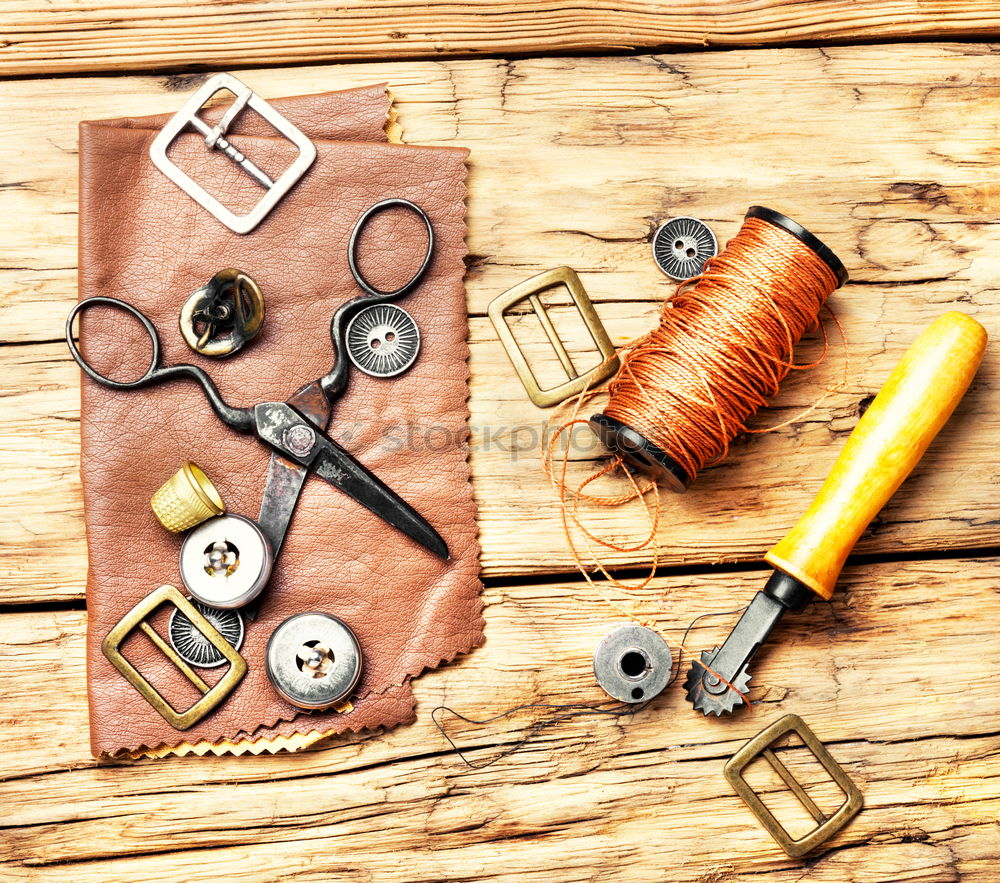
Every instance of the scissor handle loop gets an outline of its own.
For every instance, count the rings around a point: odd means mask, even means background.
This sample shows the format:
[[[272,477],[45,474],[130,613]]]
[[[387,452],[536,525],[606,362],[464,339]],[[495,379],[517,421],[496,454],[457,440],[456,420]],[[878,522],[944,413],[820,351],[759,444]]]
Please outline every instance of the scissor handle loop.
[[[351,233],[348,250],[348,261],[350,270],[355,281],[361,289],[371,296],[389,299],[401,297],[413,289],[422,279],[431,263],[434,247],[434,233],[432,224],[426,212],[418,205],[406,199],[397,197],[385,199],[371,206],[360,216]],[[357,265],[357,249],[361,234],[372,218],[383,211],[393,207],[403,207],[413,212],[423,221],[427,235],[427,246],[425,255],[420,266],[409,280],[402,286],[394,290],[381,290],[370,284]]]
[[[83,372],[93,380],[105,386],[115,389],[135,389],[155,381],[158,373],[160,358],[160,342],[155,328],[148,318],[134,306],[118,299],[101,296],[95,296],[79,302],[71,311],[66,322],[66,341],[72,356]],[[152,345],[152,354],[149,366],[145,373],[136,380],[128,381],[115,380],[100,373],[89,364],[78,348],[72,334],[72,327],[74,319],[85,310],[95,306],[107,306],[127,312],[139,320],[150,338]]]
[[[330,330],[334,359],[330,372],[317,380],[328,400],[332,402],[342,393],[347,381],[348,363],[345,351],[346,324],[356,312],[372,304],[392,301],[405,295],[420,283],[431,262],[434,248],[434,236],[433,227],[427,213],[419,206],[409,200],[397,197],[383,200],[369,207],[356,222],[349,241],[348,262],[353,278],[364,293],[344,302],[335,312],[331,320]],[[357,251],[359,239],[365,227],[374,215],[390,207],[402,207],[412,211],[423,221],[427,234],[427,249],[421,265],[407,283],[399,288],[389,291],[377,289],[366,280],[357,265]]]
[[[160,342],[154,326],[142,312],[132,305],[114,298],[98,296],[80,301],[70,312],[66,325],[66,340],[72,356],[85,374],[96,382],[112,389],[129,390],[168,380],[186,378],[194,379],[201,387],[212,408],[222,421],[239,432],[248,433],[254,430],[254,421],[252,409],[230,406],[222,397],[211,378],[197,366],[185,364],[164,367],[160,366]],[[152,341],[152,357],[147,371],[138,379],[131,381],[118,381],[101,374],[90,365],[79,350],[72,336],[73,319],[89,307],[101,305],[119,309],[132,315],[140,321]]]

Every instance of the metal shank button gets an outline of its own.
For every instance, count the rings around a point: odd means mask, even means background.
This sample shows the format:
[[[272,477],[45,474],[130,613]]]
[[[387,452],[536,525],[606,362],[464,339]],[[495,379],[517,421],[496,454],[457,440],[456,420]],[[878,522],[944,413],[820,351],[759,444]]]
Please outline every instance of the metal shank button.
[[[273,555],[270,542],[256,523],[242,516],[228,514],[207,520],[186,536],[180,552],[180,571],[185,586],[194,598],[210,607],[230,609],[246,605],[260,594],[269,579],[273,564]]]
[[[295,615],[281,623],[272,634],[267,647],[266,666],[269,679],[277,692],[292,705],[308,710],[325,709],[347,698],[357,685],[362,670],[362,654],[360,645],[352,630],[338,618],[325,613],[312,612]]]

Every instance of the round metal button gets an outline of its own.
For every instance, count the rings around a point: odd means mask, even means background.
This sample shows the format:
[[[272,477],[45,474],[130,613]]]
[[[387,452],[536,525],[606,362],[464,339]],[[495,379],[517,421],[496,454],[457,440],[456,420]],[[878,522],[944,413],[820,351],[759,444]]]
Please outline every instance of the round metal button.
[[[701,220],[691,217],[682,216],[670,219],[659,227],[653,237],[652,246],[654,259],[661,270],[669,277],[677,281],[683,281],[694,277],[703,272],[706,261],[717,254],[718,248],[716,237],[708,226]]]
[[[176,607],[171,614],[168,624],[168,632],[170,644],[185,661],[192,665],[203,668],[213,668],[224,664],[228,661],[198,628]],[[192,599],[193,605],[227,641],[238,652],[241,648],[244,637],[244,620],[239,611],[213,608]]]
[[[244,606],[259,595],[268,581],[273,564],[273,554],[270,543],[256,523],[242,516],[228,514],[207,520],[188,534],[182,545],[180,555],[180,570],[184,585],[195,599],[211,607],[228,609]]]
[[[290,703],[300,708],[312,710],[325,709],[348,697],[358,683],[362,666],[362,654],[360,645],[352,630],[338,618],[324,613],[312,612],[292,616],[277,627],[269,639],[266,656],[266,667],[269,679],[277,692]]]
[[[258,334],[264,322],[265,312],[263,293],[256,282],[246,274],[236,268],[227,268],[219,272],[203,287],[194,292],[183,305],[179,319],[179,328],[188,346],[200,354],[213,357],[224,357],[235,353]]]
[[[351,361],[364,373],[377,377],[392,377],[405,371],[413,364],[419,354],[420,336],[416,323],[406,311],[394,304],[375,304],[360,310],[350,321],[346,330],[346,347]]]
[[[657,632],[636,624],[627,624],[618,627],[607,634],[597,646],[594,656],[594,672],[598,683],[611,697],[626,703],[646,702],[654,698],[665,688],[671,676],[673,663],[670,647]]]

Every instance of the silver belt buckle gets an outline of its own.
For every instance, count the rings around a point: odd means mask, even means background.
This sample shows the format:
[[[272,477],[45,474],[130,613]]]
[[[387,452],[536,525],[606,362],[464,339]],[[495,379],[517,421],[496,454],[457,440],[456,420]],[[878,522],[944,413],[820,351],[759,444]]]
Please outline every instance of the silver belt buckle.
[[[170,120],[157,135],[150,147],[150,156],[155,166],[196,201],[234,232],[244,235],[258,226],[280,200],[299,180],[316,158],[316,148],[306,136],[267,102],[230,74],[221,73],[210,78]],[[203,135],[207,149],[216,149],[251,175],[267,192],[247,214],[237,215],[220,202],[167,157],[167,150],[176,137],[189,125]],[[299,155],[277,180],[273,180],[224,137],[229,127],[240,112],[249,106],[299,149]],[[237,97],[216,126],[210,126],[197,115],[207,101],[221,90],[229,90]]]

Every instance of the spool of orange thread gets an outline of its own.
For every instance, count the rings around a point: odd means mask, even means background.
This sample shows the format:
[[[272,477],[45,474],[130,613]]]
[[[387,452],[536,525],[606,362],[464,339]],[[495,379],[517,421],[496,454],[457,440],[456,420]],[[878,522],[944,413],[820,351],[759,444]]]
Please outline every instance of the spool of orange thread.
[[[609,386],[610,399],[603,412],[590,417],[590,426],[611,453],[676,492],[684,492],[702,468],[723,460],[732,439],[745,428],[745,422],[777,391],[779,383],[793,367],[792,352],[804,333],[816,325],[827,296],[848,280],[847,270],[831,249],[801,225],[779,212],[760,206],[751,206],[738,233],[720,254],[708,261],[701,276],[682,284],[661,311],[658,327],[621,350],[622,368]]]

